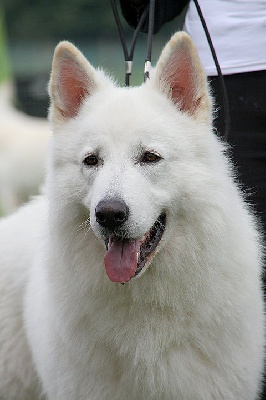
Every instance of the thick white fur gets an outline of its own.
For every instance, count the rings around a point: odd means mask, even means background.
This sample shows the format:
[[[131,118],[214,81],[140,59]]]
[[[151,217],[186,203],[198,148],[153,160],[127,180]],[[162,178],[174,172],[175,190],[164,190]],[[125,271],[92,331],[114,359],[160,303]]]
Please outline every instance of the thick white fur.
[[[138,88],[118,88],[101,72],[95,71],[74,46],[64,42],[56,49],[50,88],[52,101],[51,118],[54,135],[49,156],[47,194],[24,207],[0,224],[1,269],[0,275],[0,398],[7,400],[39,399],[42,394],[50,400],[255,400],[259,391],[263,365],[263,305],[260,276],[261,270],[260,242],[253,220],[232,178],[223,147],[211,130],[211,103],[205,78],[193,45],[187,35],[179,32],[166,47],[149,82]],[[140,276],[123,285],[111,282],[105,272],[103,261],[105,248],[94,214],[97,203],[108,196],[122,197],[131,211],[126,228],[132,237],[142,237],[163,210],[167,213],[166,228],[158,252],[147,270]],[[189,110],[185,111],[172,95],[171,73],[176,56],[181,48],[188,52],[194,75],[194,90]],[[75,117],[68,118],[61,86],[67,78],[61,70],[67,59],[68,66],[74,64],[88,86],[87,94]],[[142,148],[155,151],[163,158],[156,165],[143,165],[137,161]],[[97,151],[103,163],[97,168],[85,168],[81,162],[87,154]]]

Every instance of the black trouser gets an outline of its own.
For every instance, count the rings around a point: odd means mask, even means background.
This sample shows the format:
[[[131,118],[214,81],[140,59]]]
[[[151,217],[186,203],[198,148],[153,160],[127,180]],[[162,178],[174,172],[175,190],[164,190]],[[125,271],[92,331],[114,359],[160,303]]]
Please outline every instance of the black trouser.
[[[231,145],[231,155],[237,169],[239,179],[242,184],[245,191],[249,192],[248,201],[253,205],[261,223],[261,227],[264,233],[264,243],[266,246],[266,71],[258,71],[224,76],[228,96],[231,125],[228,141]],[[218,131],[218,134],[223,135],[225,124],[225,118],[220,85],[217,77],[210,77],[209,79],[216,102],[215,106],[219,108],[217,117],[214,124]],[[264,387],[261,400],[266,400],[266,372],[265,370],[264,381]],[[264,296],[266,300],[266,266],[263,273],[264,283]]]
[[[253,204],[261,222],[261,226],[265,235],[266,231],[266,71],[258,71],[224,76],[228,96],[231,125],[228,141],[231,145],[231,152],[233,161],[236,165],[239,179],[243,186],[244,190],[249,193],[248,200]],[[216,107],[219,108],[217,117],[214,124],[217,129],[219,134],[223,135],[225,125],[224,122],[224,111],[220,87],[217,77],[209,77],[214,96],[216,100]]]

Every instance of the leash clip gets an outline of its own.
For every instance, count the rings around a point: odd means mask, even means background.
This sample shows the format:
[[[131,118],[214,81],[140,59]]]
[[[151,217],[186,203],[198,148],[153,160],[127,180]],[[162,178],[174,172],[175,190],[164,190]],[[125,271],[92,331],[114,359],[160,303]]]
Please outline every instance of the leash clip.
[[[145,63],[144,70],[144,82],[146,82],[146,80],[150,78],[150,72],[152,68],[151,63],[151,62],[147,60]]]
[[[126,60],[125,63],[125,70],[126,74],[131,75],[132,71],[132,69],[133,61]]]

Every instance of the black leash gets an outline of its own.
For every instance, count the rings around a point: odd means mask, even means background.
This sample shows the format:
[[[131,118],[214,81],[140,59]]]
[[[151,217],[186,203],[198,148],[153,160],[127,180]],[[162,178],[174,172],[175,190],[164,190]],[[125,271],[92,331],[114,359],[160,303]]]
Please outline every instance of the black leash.
[[[223,136],[224,140],[228,140],[230,129],[230,118],[229,105],[226,86],[220,66],[218,60],[215,49],[212,42],[210,34],[208,30],[206,22],[203,16],[202,11],[199,5],[198,0],[194,0],[195,5],[200,19],[207,39],[212,55],[216,68],[220,85],[221,92],[223,100],[225,119],[225,131]]]
[[[155,7],[155,0],[150,0],[149,9],[149,23],[148,27],[147,46],[147,54],[145,62],[144,75],[144,83],[150,75],[151,65],[152,43],[153,34],[154,28]]]
[[[133,58],[137,37],[148,15],[149,15],[148,33],[147,42],[147,55],[145,60],[144,77],[144,81],[146,81],[150,74],[151,66],[152,40],[154,27],[155,5],[155,0],[151,0],[144,10],[137,26],[134,32],[130,48],[130,51],[128,51],[125,39],[125,35],[123,29],[116,4],[116,0],[111,0],[111,3],[120,38],[124,53],[126,73],[125,74],[125,85],[129,87],[130,76],[132,72],[132,68]],[[212,55],[216,68],[223,100],[225,119],[225,131],[223,136],[224,140],[228,140],[230,128],[230,118],[229,105],[226,87],[221,69],[218,60],[207,25],[198,2],[198,0],[193,0],[194,2],[201,22],[207,39]]]
[[[119,34],[124,54],[125,64],[125,86],[129,86],[130,82],[130,76],[132,72],[132,68],[134,52],[137,38],[140,31],[149,13],[149,5],[147,5],[143,12],[136,28],[133,35],[129,52],[128,50],[125,38],[124,30],[123,29],[117,8],[116,0],[111,0],[111,4],[118,29]],[[152,43],[152,38],[151,41]]]

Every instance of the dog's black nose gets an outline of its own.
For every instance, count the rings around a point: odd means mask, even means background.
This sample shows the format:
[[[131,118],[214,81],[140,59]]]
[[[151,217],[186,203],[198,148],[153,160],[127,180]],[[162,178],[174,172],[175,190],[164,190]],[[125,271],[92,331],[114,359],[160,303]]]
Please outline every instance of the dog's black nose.
[[[129,210],[126,204],[121,200],[101,200],[96,207],[95,211],[96,221],[102,226],[112,231],[121,226],[128,218]]]

